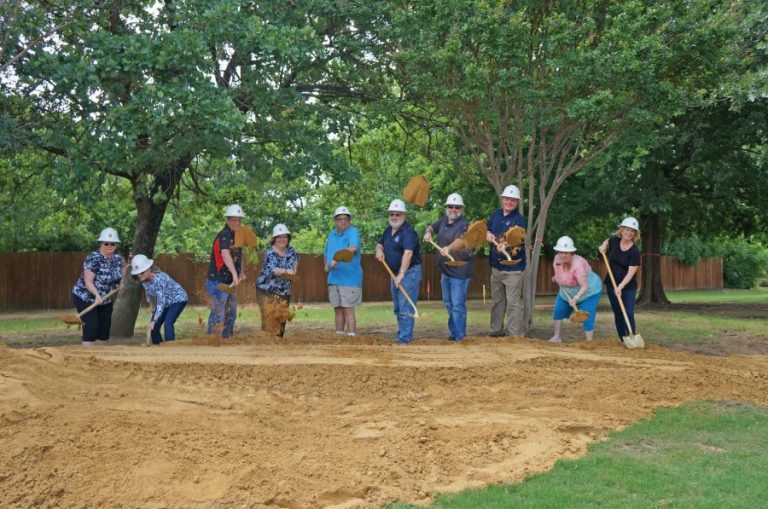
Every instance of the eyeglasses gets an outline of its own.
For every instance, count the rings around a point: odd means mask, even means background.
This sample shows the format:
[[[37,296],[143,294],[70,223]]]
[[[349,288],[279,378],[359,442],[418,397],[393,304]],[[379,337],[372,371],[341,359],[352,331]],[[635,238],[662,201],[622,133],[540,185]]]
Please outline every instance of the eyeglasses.
[[[449,209],[459,209],[463,208],[461,206],[453,205],[446,205],[446,208]]]
[[[107,246],[115,246],[116,244],[117,243],[109,242],[103,242],[102,245]]]
[[[344,215],[340,215],[335,218],[335,220],[339,221],[343,220],[344,221],[349,221],[350,219],[348,216]]]
[[[403,213],[394,212],[390,212],[389,215],[391,217],[398,217],[404,215]]]

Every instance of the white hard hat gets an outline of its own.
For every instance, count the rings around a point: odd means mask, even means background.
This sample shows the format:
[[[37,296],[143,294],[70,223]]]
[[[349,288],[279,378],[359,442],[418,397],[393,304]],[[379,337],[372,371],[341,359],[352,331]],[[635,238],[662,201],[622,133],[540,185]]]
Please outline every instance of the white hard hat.
[[[465,206],[461,195],[457,193],[451,193],[447,198],[444,205],[454,205],[463,207]]]
[[[280,224],[276,224],[273,228],[272,233],[272,239],[273,239],[278,236],[285,235],[289,235],[291,234],[286,225],[281,223]]]
[[[624,219],[619,226],[629,228],[639,232],[639,223],[637,219],[631,216]]]
[[[351,213],[347,207],[345,206],[339,206],[335,211],[334,216],[334,220],[337,216],[342,215],[347,215],[351,217]]]
[[[554,250],[558,252],[574,252],[577,250],[572,239],[568,236],[563,236],[558,239],[557,243],[554,247]]]
[[[518,187],[514,185],[507,185],[504,189],[501,195],[503,197],[511,198],[521,200],[521,195],[520,191]]]
[[[134,256],[131,261],[131,275],[137,275],[142,273],[149,269],[153,264],[153,260],[146,257],[145,255],[140,254]]]
[[[245,217],[242,209],[238,204],[233,204],[228,206],[225,212],[225,217],[238,217],[242,218]]]
[[[109,227],[104,229],[100,232],[99,238],[96,240],[99,242],[108,242],[119,243],[120,241],[117,231],[113,228]]]
[[[402,200],[398,199],[394,199],[390,204],[388,210],[388,212],[398,212],[407,213],[405,204]]]

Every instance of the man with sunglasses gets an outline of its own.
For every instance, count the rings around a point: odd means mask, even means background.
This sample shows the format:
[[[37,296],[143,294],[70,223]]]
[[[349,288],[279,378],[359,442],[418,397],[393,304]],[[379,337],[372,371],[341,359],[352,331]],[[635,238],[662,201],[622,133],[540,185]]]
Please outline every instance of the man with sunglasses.
[[[389,216],[389,223],[376,246],[375,255],[376,259],[387,264],[395,275],[394,281],[390,284],[394,310],[398,323],[397,343],[406,344],[412,340],[414,324],[413,310],[400,289],[400,286],[416,304],[422,275],[418,234],[406,220],[407,216],[405,204],[402,200],[396,199],[391,202],[388,210]]]
[[[521,244],[518,251],[510,256],[515,263],[511,265],[501,263],[507,258],[494,246],[498,239],[502,238],[510,227],[519,226],[526,229],[526,222],[520,211],[521,196],[519,188],[514,185],[507,185],[500,196],[501,208],[494,212],[487,222],[488,233],[487,240],[491,244],[489,258],[491,273],[490,283],[492,303],[490,325],[490,337],[501,337],[509,335],[522,335],[524,314],[523,303],[523,275],[526,265],[526,255],[525,246]],[[503,239],[498,246],[503,249],[507,246]],[[507,326],[503,327],[505,315],[508,320]]]
[[[436,222],[426,228],[424,240],[428,242],[435,236],[440,249],[436,258],[438,270],[441,274],[441,286],[443,302],[448,312],[449,341],[462,341],[466,335],[466,328],[467,312],[466,303],[468,287],[472,277],[474,265],[473,251],[466,248],[463,239],[469,226],[462,214],[464,207],[463,199],[459,193],[452,193],[447,198],[445,204],[445,215]],[[459,266],[445,265],[449,254],[458,262],[467,262],[463,265]]]

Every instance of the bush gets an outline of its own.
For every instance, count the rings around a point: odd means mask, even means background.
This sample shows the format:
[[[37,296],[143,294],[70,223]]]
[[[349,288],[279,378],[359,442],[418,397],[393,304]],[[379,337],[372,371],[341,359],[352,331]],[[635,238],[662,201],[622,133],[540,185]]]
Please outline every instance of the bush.
[[[701,259],[719,255],[714,243],[704,241],[695,234],[690,237],[677,237],[662,248],[663,253],[673,257],[685,265],[694,265]]]
[[[723,265],[724,287],[729,288],[737,288],[746,289],[755,287],[758,281],[765,276],[768,265],[768,251],[761,244],[742,238],[722,239],[720,246],[720,255],[723,259]]]

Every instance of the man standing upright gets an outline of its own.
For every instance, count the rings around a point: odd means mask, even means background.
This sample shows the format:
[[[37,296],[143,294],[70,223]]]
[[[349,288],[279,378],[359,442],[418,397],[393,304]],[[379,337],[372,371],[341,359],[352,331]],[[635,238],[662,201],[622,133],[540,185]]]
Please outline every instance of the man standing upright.
[[[508,185],[500,196],[501,208],[494,212],[487,222],[488,231],[487,240],[491,245],[489,259],[491,270],[491,279],[490,283],[492,302],[490,325],[490,337],[502,337],[508,335],[522,335],[524,314],[522,294],[523,290],[523,275],[526,265],[526,252],[525,245],[521,244],[515,253],[510,253],[514,264],[501,264],[508,258],[498,249],[506,249],[507,245],[503,238],[508,229],[514,226],[526,227],[526,222],[520,211],[520,190],[514,185]],[[504,324],[505,314],[508,321],[506,328]]]
[[[236,204],[232,204],[226,210],[226,223],[224,227],[216,236],[213,243],[207,275],[206,290],[211,299],[207,334],[220,333],[222,338],[230,338],[233,334],[235,321],[237,313],[237,301],[236,294],[227,292],[217,288],[222,283],[233,288],[245,279],[245,275],[242,260],[242,248],[234,248],[235,231],[240,228],[244,214],[242,208]]]
[[[437,245],[440,247],[436,261],[441,275],[441,286],[443,302],[448,312],[449,341],[461,341],[466,335],[466,327],[467,313],[466,302],[468,287],[472,277],[474,265],[473,251],[466,248],[463,239],[468,227],[466,219],[462,217],[464,206],[463,198],[457,193],[452,193],[447,198],[445,204],[445,215],[439,220],[426,228],[424,240],[430,242],[435,235]],[[450,253],[455,261],[468,262],[460,266],[446,265],[447,257]]]
[[[414,321],[413,310],[403,292],[404,290],[416,304],[422,273],[418,235],[412,227],[406,220],[406,205],[401,199],[394,199],[388,209],[389,223],[376,246],[375,256],[377,260],[385,263],[395,275],[394,279],[391,283],[391,293],[393,301],[393,310],[398,322],[397,342],[401,344],[408,344],[413,338]]]

